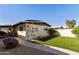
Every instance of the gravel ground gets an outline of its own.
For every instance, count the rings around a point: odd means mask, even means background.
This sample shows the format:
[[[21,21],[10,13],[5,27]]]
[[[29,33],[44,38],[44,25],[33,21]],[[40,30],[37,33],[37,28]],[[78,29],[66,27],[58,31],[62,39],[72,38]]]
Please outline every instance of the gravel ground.
[[[4,49],[0,49],[0,55],[53,55],[53,54],[39,50],[34,48],[22,46],[18,46],[18,47],[11,49],[6,50]]]

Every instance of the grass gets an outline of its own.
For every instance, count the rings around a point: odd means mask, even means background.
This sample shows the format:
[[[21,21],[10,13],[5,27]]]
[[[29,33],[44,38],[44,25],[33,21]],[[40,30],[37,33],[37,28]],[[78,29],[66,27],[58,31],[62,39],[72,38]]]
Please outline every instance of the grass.
[[[53,46],[59,47],[67,49],[74,51],[79,52],[79,38],[75,38],[67,37],[54,37],[56,38],[52,38],[46,41],[39,40],[35,40],[33,41],[41,44],[43,44]]]

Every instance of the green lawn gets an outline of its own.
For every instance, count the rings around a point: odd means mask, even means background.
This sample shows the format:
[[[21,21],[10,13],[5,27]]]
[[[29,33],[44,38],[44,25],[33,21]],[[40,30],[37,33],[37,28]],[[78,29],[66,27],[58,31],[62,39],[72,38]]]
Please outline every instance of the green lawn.
[[[75,38],[65,37],[54,37],[56,38],[52,38],[46,41],[35,40],[33,41],[41,44],[45,44],[48,45],[55,46],[67,49],[79,52],[79,38]]]

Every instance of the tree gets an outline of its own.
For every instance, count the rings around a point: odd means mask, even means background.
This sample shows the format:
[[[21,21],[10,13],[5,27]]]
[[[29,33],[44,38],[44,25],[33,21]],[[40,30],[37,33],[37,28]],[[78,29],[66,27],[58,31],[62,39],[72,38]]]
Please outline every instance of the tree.
[[[77,27],[73,28],[72,33],[77,34],[75,35],[79,36],[79,26],[75,26]]]
[[[72,28],[76,25],[76,21],[72,19],[73,20],[66,20],[66,22],[65,22],[68,27],[68,28]]]

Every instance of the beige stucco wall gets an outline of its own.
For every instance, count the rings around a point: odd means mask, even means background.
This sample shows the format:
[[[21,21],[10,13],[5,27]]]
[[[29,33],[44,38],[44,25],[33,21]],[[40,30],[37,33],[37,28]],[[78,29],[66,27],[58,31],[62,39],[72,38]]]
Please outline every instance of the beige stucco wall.
[[[60,36],[71,37],[76,37],[76,35],[72,33],[72,29],[58,29],[57,31],[59,32]]]
[[[40,37],[44,36],[48,36],[48,32],[43,29],[45,28],[49,28],[49,26],[44,26],[31,24],[26,24],[26,26],[29,25],[29,27],[26,27],[26,31],[28,32],[27,30],[31,31],[29,33],[30,37],[31,38],[35,38],[39,36],[42,36]],[[38,28],[38,31],[36,31],[35,28]],[[34,30],[32,29],[33,27],[34,29]],[[33,32],[32,33],[32,31],[33,31]]]

